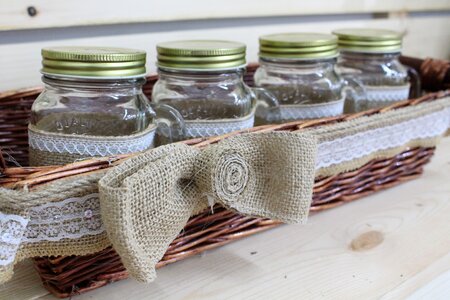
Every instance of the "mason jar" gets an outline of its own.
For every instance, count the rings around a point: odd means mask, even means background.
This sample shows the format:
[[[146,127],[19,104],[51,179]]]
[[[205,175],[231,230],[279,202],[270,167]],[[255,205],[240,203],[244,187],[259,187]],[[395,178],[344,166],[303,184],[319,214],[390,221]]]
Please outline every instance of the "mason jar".
[[[280,104],[278,114],[267,114],[262,117],[261,123],[277,123],[298,120],[337,116],[343,113],[345,97],[344,89],[345,83],[334,69],[338,52],[337,39],[334,35],[313,33],[281,33],[261,36],[259,40],[260,47],[259,56],[259,67],[254,75],[255,85],[265,90],[276,98]]]
[[[251,128],[254,124],[255,112],[258,103],[266,107],[275,107],[276,103],[273,98],[257,90],[253,91],[244,83],[243,79],[246,63],[245,55],[246,46],[241,43],[230,41],[208,40],[187,40],[161,43],[157,45],[157,63],[159,79],[153,87],[152,98],[153,102],[170,106],[178,110],[182,116],[185,123],[185,129],[184,139],[214,136],[226,134],[233,131]]]
[[[345,79],[353,82],[361,87],[365,92],[366,97],[357,100],[350,99],[346,108],[349,112],[356,112],[381,107],[413,97],[419,96],[420,90],[420,85],[419,78],[416,72],[400,63],[399,58],[402,46],[402,35],[395,31],[379,29],[345,29],[335,30],[333,33],[338,36],[338,42],[340,49],[340,54],[337,65],[337,70]]]
[[[145,81],[145,71],[146,53],[138,50],[115,48],[91,47],[55,47],[42,49],[42,80],[45,85],[44,90],[33,103],[29,128],[30,164],[35,165],[64,164],[85,158],[115,155],[141,151],[153,147],[158,126],[169,126],[173,135],[181,134],[183,127],[182,119],[175,109],[168,107],[151,105],[141,89]]]

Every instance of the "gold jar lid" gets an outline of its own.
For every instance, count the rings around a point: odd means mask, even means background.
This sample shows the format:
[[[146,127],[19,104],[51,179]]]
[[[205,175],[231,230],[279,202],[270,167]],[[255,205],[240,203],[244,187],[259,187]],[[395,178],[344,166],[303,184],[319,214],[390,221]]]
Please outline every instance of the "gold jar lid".
[[[173,69],[188,70],[212,70],[231,69],[245,66],[246,62],[245,56],[246,54],[246,45],[238,42],[215,40],[185,40],[183,41],[176,41],[160,43],[157,46],[157,63],[158,67]]]
[[[136,77],[144,76],[146,72],[145,64],[146,62],[146,51],[122,48],[98,47],[78,47],[59,47],[43,48],[41,53],[42,55],[42,63],[43,67],[41,71],[44,74],[53,74],[77,77],[98,78],[113,78]]]
[[[311,33],[280,33],[261,36],[259,39],[260,49],[259,55],[261,58],[290,59],[299,59],[303,60],[320,59],[326,59],[336,57],[338,54],[337,38],[334,36],[329,34]]]
[[[392,53],[401,51],[403,37],[401,33],[395,31],[382,29],[351,28],[353,29],[339,29],[332,32],[338,37],[338,42],[340,49],[347,51],[367,53]]]

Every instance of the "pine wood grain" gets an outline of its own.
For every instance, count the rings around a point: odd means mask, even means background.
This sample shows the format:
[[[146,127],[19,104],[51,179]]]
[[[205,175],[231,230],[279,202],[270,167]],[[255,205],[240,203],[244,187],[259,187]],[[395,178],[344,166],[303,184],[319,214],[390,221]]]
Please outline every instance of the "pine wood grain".
[[[22,29],[87,25],[183,20],[225,18],[273,16],[355,13],[395,12],[434,11],[450,10],[450,2],[445,0],[430,0],[426,1],[418,0],[377,1],[365,0],[339,0],[329,1],[325,0],[307,1],[285,0],[270,1],[248,0],[244,1],[238,0],[228,0],[224,6],[209,0],[186,1],[182,0],[151,1],[141,0],[122,1],[118,0],[69,0],[61,1],[47,0],[35,1],[15,0],[2,3],[0,7],[0,30]]]

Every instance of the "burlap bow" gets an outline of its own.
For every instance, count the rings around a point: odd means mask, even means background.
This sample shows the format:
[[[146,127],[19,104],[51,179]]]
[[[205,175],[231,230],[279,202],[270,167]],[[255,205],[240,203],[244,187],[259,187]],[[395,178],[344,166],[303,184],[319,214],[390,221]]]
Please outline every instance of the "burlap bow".
[[[158,148],[133,158],[110,171],[99,181],[100,201],[103,222],[114,248],[120,255],[123,263],[132,276],[139,281],[150,282],[156,277],[155,270],[156,263],[162,258],[169,245],[184,227],[190,216],[202,211],[209,205],[217,203],[243,214],[274,219],[289,223],[303,223],[307,217],[311,200],[314,177],[316,150],[316,140],[311,135],[276,132],[261,134],[247,134],[228,139],[216,145],[208,147],[203,151],[181,144],[176,144]]]

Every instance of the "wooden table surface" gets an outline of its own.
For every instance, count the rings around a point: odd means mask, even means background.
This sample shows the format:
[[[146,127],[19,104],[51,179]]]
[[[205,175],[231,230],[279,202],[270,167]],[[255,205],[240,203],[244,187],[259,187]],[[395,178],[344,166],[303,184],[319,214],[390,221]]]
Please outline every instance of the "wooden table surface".
[[[310,217],[307,226],[286,225],[233,243],[223,247],[166,267],[159,270],[157,281],[148,285],[140,284],[132,280],[126,280],[74,298],[78,300],[87,299],[254,299],[450,299],[450,138],[445,138],[439,146],[435,157],[421,178],[366,198]],[[0,299],[54,299],[42,286],[30,262],[23,262],[17,267],[14,279],[0,287]]]

